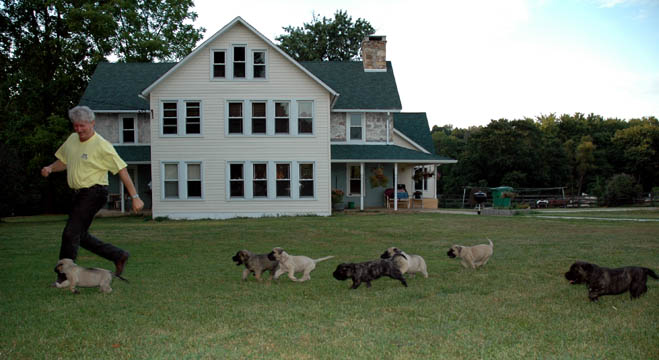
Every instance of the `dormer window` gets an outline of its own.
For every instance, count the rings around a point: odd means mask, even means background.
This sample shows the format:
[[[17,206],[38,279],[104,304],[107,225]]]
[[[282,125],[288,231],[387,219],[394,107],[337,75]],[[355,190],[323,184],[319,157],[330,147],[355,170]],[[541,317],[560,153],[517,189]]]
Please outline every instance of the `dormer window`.
[[[243,80],[246,76],[246,65],[245,46],[233,46],[233,75],[234,79],[243,78]]]

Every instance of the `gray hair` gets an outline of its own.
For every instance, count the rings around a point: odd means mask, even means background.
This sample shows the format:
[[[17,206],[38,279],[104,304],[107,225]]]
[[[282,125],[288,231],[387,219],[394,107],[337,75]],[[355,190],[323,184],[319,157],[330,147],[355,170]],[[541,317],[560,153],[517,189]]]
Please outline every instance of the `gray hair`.
[[[95,115],[93,111],[89,107],[85,106],[77,106],[69,110],[68,114],[70,119],[72,123],[79,122],[85,122],[90,123],[95,121]]]

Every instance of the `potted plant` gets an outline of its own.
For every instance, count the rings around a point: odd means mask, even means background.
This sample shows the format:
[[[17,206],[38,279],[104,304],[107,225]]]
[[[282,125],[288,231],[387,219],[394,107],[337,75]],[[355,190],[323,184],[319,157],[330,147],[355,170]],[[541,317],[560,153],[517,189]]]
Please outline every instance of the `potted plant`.
[[[426,178],[431,177],[435,174],[432,172],[428,171],[428,169],[424,168],[423,169],[419,169],[415,170],[413,177],[414,182],[415,181],[419,181],[423,179],[428,179]]]
[[[372,188],[379,187],[386,187],[388,184],[388,179],[384,174],[384,170],[381,166],[377,168],[373,169],[372,174],[370,178],[371,186]]]
[[[341,211],[343,210],[345,205],[343,201],[344,196],[344,192],[342,190],[338,189],[332,189],[331,192],[331,198],[332,206],[334,210]]]

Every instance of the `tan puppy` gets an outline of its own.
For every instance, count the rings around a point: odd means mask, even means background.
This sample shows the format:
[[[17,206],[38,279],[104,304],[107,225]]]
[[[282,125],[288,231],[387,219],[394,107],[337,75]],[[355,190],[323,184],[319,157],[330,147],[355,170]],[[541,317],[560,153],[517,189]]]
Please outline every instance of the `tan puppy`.
[[[403,256],[399,257],[396,257],[395,262],[402,274],[408,273],[413,275],[418,272],[422,273],[425,278],[429,278],[428,277],[427,267],[425,261],[421,256],[417,255],[410,255],[396,247],[390,247],[380,256],[382,259],[386,259],[393,258],[395,254],[399,254]]]
[[[69,287],[72,293],[79,293],[75,286],[86,287],[100,287],[100,291],[104,293],[109,293],[113,290],[110,286],[114,275],[127,282],[127,280],[114,274],[108,270],[99,268],[87,268],[76,265],[71,259],[66,258],[58,261],[56,268],[58,272],[65,273],[67,280],[61,283],[56,283],[56,288],[62,288]]]
[[[314,270],[317,263],[335,257],[333,256],[329,256],[317,259],[312,259],[305,256],[295,256],[287,254],[283,249],[284,248],[276,247],[268,255],[269,260],[277,260],[279,263],[279,269],[276,270],[274,277],[276,281],[282,274],[287,273],[289,278],[293,281],[299,282],[303,282],[310,279],[310,272]],[[293,275],[297,272],[302,272],[303,274],[302,278],[298,279]]]
[[[488,237],[489,245],[485,244],[477,245],[469,247],[458,245],[453,245],[447,254],[450,258],[460,257],[462,259],[461,264],[466,268],[470,268],[475,269],[486,264],[493,253],[493,244],[492,242]]]

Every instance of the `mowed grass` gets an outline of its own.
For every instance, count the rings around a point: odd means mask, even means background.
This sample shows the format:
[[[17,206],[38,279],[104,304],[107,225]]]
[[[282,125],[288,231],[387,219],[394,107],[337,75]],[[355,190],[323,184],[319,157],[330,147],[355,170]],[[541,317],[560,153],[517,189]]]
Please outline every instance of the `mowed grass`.
[[[420,358],[463,359],[594,358],[646,359],[659,358],[659,280],[648,279],[648,293],[638,300],[629,300],[629,295],[605,296],[597,303],[589,303],[585,286],[570,286],[562,276],[574,260],[581,259],[607,266],[642,265],[659,272],[659,224],[622,221],[541,219],[521,216],[497,217],[433,214],[378,214],[323,217],[294,217],[208,221],[154,221],[136,217],[95,219],[91,233],[132,252],[124,275],[131,283],[114,280],[112,294],[100,294],[97,289],[82,289],[79,295],[47,287],[56,278],[53,272],[65,219],[58,216],[10,219],[0,224],[0,358],[16,359],[51,358],[100,359],[112,358],[241,359],[415,359]],[[339,282],[331,274],[340,262],[358,262],[376,259],[388,246],[397,246],[409,253],[424,256],[431,277],[408,278],[409,288],[387,277],[374,281],[372,286],[349,290],[350,281]],[[310,282],[295,283],[284,277],[277,281],[240,280],[243,267],[236,266],[230,259],[240,248],[263,254],[278,245],[292,254],[317,258],[333,254],[335,258],[318,264]],[[451,244],[472,245],[485,242],[488,236],[495,244],[494,254],[487,266],[477,271],[463,269],[457,260],[445,256]],[[81,248],[78,264],[113,269],[112,264]]]

